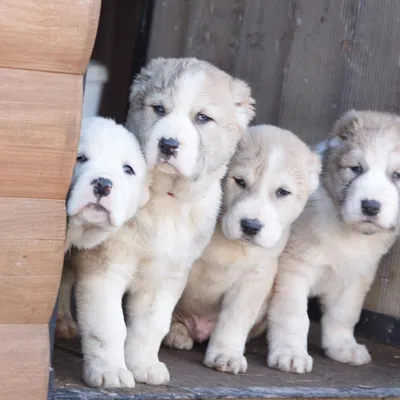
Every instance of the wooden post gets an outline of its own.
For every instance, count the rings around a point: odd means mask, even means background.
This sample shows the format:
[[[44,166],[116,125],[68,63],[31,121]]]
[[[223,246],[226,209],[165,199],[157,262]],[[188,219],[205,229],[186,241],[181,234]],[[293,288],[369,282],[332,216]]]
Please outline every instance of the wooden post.
[[[83,76],[92,50],[98,22],[101,0],[1,0],[0,6],[0,213],[0,399],[14,400],[44,400],[47,396],[50,359],[48,324],[58,291],[63,259],[66,222],[65,201],[75,159],[81,118]]]

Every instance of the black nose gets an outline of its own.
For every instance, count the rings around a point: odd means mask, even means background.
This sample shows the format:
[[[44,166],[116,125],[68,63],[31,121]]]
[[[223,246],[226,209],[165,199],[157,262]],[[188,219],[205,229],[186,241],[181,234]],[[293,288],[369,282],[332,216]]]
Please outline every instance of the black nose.
[[[159,142],[159,148],[162,154],[163,154],[167,156],[172,156],[177,150],[179,146],[179,141],[173,138],[161,138]]]
[[[374,200],[362,200],[361,203],[361,207],[363,214],[367,215],[368,216],[375,216],[379,213],[381,206],[381,205],[378,201]]]
[[[101,177],[95,180],[92,182],[93,186],[94,184],[93,191],[96,197],[100,197],[107,196],[110,194],[112,186],[112,181],[106,178]]]
[[[240,222],[243,233],[250,236],[254,236],[261,230],[262,226],[262,225],[258,219],[256,219],[242,218]]]

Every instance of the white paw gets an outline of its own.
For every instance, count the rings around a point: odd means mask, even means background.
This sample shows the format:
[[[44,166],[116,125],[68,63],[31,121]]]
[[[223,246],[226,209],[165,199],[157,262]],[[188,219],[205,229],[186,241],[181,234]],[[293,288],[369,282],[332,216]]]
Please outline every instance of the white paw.
[[[79,336],[79,329],[77,323],[70,317],[66,316],[62,316],[62,317],[57,318],[56,324],[56,328],[55,332],[56,338],[63,339],[73,339]]]
[[[163,341],[164,345],[173,348],[183,350],[189,350],[193,348],[194,342],[187,329],[183,324],[179,323],[172,323],[171,328],[169,332]]]
[[[218,371],[230,373],[235,374],[242,373],[246,372],[247,368],[247,362],[246,357],[242,356],[243,355],[237,356],[230,356],[226,354],[220,353],[214,353],[210,354],[206,354],[204,362],[205,365]]]
[[[356,343],[357,344],[346,345],[339,347],[331,347],[325,349],[325,354],[330,358],[334,360],[339,362],[346,363],[354,365],[362,365],[371,362],[371,357],[365,345],[361,345]]]
[[[302,373],[311,372],[313,364],[313,359],[309,355],[306,350],[286,346],[278,347],[269,353],[267,362],[269,367],[278,369],[283,371],[288,372]]]
[[[128,369],[115,367],[109,365],[105,365],[101,366],[96,363],[84,363],[83,374],[83,378],[85,382],[88,386],[94,387],[115,388],[135,388],[135,382],[133,374]]]
[[[144,364],[136,366],[128,366],[133,373],[134,377],[137,382],[144,383],[152,385],[160,385],[167,384],[170,380],[170,375],[168,370],[165,364],[159,361],[158,361],[153,364],[149,365]]]

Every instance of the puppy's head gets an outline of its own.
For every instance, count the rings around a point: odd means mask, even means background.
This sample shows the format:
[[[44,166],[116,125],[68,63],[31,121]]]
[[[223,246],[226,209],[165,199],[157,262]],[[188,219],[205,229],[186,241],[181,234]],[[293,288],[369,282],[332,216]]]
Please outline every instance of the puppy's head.
[[[400,117],[386,113],[350,110],[341,117],[336,123],[323,155],[323,183],[337,208],[340,218],[346,223],[351,225],[357,230],[366,234],[371,234],[381,231],[396,230],[399,224],[400,152]]]
[[[227,164],[243,132],[254,115],[254,101],[251,97],[249,88],[243,81],[235,79],[207,62],[191,58],[169,59],[158,58],[152,60],[140,73],[134,81],[131,89],[130,104],[126,127],[136,133],[144,152],[149,169],[180,176],[186,179],[196,180],[200,175],[210,173]]]
[[[75,239],[71,239],[77,228],[86,229],[94,238],[101,232],[114,232],[133,216],[140,204],[146,201],[146,190],[145,186],[146,168],[145,161],[137,141],[133,134],[120,125],[111,120],[100,117],[83,119],[76,163],[67,200],[67,214],[69,219],[70,243],[78,247],[85,247],[92,241],[78,234]]]
[[[301,213],[310,195],[318,187],[321,165],[319,157],[310,150],[307,145],[291,132],[269,125],[251,126],[241,141],[235,154],[229,166],[227,175],[224,181],[224,211],[222,217],[222,228],[225,236],[230,239],[247,241],[268,248],[273,248],[290,225]]]

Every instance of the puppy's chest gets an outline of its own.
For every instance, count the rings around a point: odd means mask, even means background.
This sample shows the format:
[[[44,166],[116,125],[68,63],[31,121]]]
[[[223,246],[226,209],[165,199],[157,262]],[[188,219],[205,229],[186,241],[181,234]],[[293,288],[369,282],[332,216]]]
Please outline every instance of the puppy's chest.
[[[374,242],[373,237],[358,236],[345,238],[339,241],[331,241],[336,244],[327,248],[328,261],[324,269],[324,273],[317,283],[316,287],[323,291],[325,287],[331,289],[336,286],[337,288],[349,285],[356,282],[365,277],[368,278],[374,274],[380,259],[385,252],[385,246],[378,242]]]
[[[215,225],[216,213],[208,212],[200,205],[188,203],[182,203],[173,198],[157,196],[141,211],[138,218],[138,222],[145,237],[143,237],[145,246],[151,259],[166,261],[173,263],[178,263],[183,260],[197,258],[204,249],[210,238]]]

